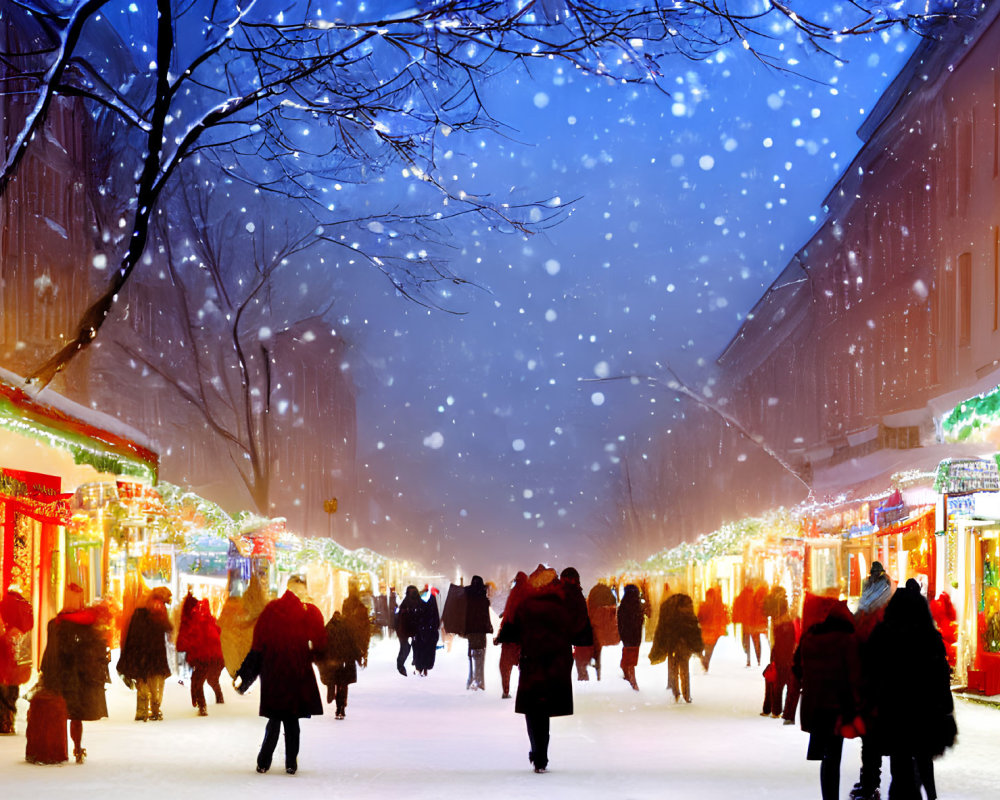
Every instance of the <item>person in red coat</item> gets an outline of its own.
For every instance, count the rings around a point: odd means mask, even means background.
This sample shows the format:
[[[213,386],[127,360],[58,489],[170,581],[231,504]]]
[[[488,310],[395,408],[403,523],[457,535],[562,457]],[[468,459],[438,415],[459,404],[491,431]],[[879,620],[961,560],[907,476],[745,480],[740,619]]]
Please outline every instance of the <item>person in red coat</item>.
[[[733,603],[732,618],[733,622],[741,625],[742,642],[746,657],[746,666],[751,667],[751,647],[756,657],[757,665],[761,664],[762,637],[767,632],[767,618],[764,611],[764,603],[769,591],[766,583],[757,580],[753,580],[745,585]]]
[[[772,631],[769,663],[765,673],[770,672],[770,677],[765,679],[765,694],[761,716],[781,717],[786,704],[785,699],[786,687],[790,695],[794,690],[792,686],[794,680],[792,670],[793,659],[798,637],[796,622],[789,612],[787,601],[783,592],[778,599],[776,607],[772,609]]]
[[[499,666],[501,678],[502,694],[502,699],[510,699],[510,678],[514,667],[518,664],[520,656],[520,647],[518,643],[513,641],[505,641],[501,646]],[[518,571],[515,576],[513,584],[507,598],[501,617],[500,630],[502,630],[506,621],[512,620],[516,609],[521,600],[527,595],[529,591],[527,574],[523,571]],[[494,645],[498,644],[501,638],[499,634],[494,639]]]
[[[24,655],[24,644],[34,624],[32,606],[19,592],[19,587],[11,586],[0,602],[0,734],[15,734],[16,702],[19,696],[19,687],[30,679],[31,659]]]
[[[727,634],[727,630],[730,619],[730,613],[722,598],[721,590],[714,586],[706,589],[704,602],[700,606],[698,610],[698,619],[701,627],[704,649],[701,658],[703,669],[707,673],[712,655],[716,646],[718,639]]]
[[[954,669],[956,665],[957,615],[955,608],[947,592],[942,592],[929,605],[932,617],[941,635],[946,651],[947,660],[950,667]]]
[[[500,642],[512,641],[520,644],[519,678],[514,711],[525,716],[530,748],[529,760],[537,774],[547,771],[551,717],[571,715],[573,711],[573,645],[591,645],[593,636],[585,599],[579,587],[579,573],[573,568],[566,568],[558,579],[555,571],[540,565],[528,578],[531,593],[519,603],[513,615],[499,631],[498,638]]]
[[[220,683],[220,678],[224,663],[219,626],[211,611],[208,599],[195,600],[193,607],[186,615],[182,612],[180,628],[177,639],[177,651],[185,653],[187,662],[192,669],[191,678],[191,691],[192,705],[198,709],[199,716],[208,716],[204,688],[206,681],[213,690],[217,704],[222,704],[224,700]]]
[[[307,587],[303,578],[294,576],[289,579],[285,593],[267,605],[256,621],[251,649],[239,670],[234,684],[237,691],[242,695],[259,676],[261,680],[259,715],[267,718],[264,738],[257,757],[257,773],[268,772],[282,727],[285,735],[285,767],[288,774],[296,774],[300,737],[299,719],[323,714],[323,704],[312,663],[323,659],[326,637],[322,612],[314,605],[305,601]]]

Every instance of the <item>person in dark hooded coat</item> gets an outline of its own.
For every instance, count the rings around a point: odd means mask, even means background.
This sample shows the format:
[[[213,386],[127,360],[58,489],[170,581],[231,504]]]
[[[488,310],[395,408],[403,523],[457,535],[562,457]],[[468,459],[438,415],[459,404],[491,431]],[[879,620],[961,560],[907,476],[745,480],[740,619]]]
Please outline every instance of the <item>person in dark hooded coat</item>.
[[[414,643],[420,627],[420,621],[425,612],[425,607],[416,585],[411,585],[406,588],[404,597],[395,613],[394,625],[399,644],[399,650],[397,656],[397,670],[403,677],[407,675],[405,664],[410,655]]]
[[[585,600],[579,587],[579,576],[574,568],[564,569],[565,580],[558,579],[554,570],[540,566],[528,578],[531,591],[518,605],[511,620],[504,625],[498,636],[499,642],[512,641],[520,644],[519,678],[514,711],[524,715],[530,744],[529,759],[536,772],[545,772],[547,768],[551,717],[573,715],[573,645],[587,646],[594,640]]]
[[[420,676],[426,676],[429,670],[434,667],[437,647],[440,631],[440,615],[436,595],[436,590],[429,589],[427,599],[422,601],[423,606],[418,621],[417,631],[413,643],[413,667]]]
[[[474,575],[465,591],[465,627],[463,635],[468,641],[469,675],[467,682],[467,689],[478,690],[485,690],[484,669],[485,655],[487,643],[487,635],[494,632],[490,615],[490,603],[484,581],[480,576]]]
[[[357,665],[363,662],[364,652],[357,638],[358,634],[357,629],[342,611],[335,612],[326,625],[326,647],[323,659],[319,663],[320,680],[327,686],[327,703],[335,701],[335,719],[345,719],[349,685],[357,681]]]
[[[256,621],[251,649],[240,668],[235,683],[236,690],[243,695],[259,675],[261,682],[259,715],[267,718],[265,736],[257,757],[257,772],[263,773],[269,770],[282,727],[284,728],[286,773],[296,773],[300,736],[299,719],[323,714],[323,703],[318,689],[313,663],[323,658],[326,638],[322,614],[315,605],[305,602],[306,586],[302,577],[293,576],[288,582],[286,591],[282,596],[268,603]]]
[[[889,756],[891,780],[889,795],[894,800],[918,799],[921,791],[916,779],[925,787],[929,800],[936,798],[932,760],[954,744],[957,731],[953,714],[954,708],[950,685],[950,669],[941,635],[935,626],[927,603],[914,581],[895,591],[885,608],[882,620],[876,625],[862,651],[867,701],[874,707],[871,716],[873,732],[883,754]]]

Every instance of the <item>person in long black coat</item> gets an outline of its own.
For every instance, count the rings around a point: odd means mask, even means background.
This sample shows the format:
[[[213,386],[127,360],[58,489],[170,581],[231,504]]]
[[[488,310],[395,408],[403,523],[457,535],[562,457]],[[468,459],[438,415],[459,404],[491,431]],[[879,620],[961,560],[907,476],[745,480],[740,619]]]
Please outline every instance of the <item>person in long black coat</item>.
[[[593,636],[585,600],[579,587],[579,577],[574,568],[564,570],[565,580],[557,579],[555,571],[540,566],[529,578],[530,592],[518,605],[511,620],[505,622],[498,635],[499,642],[512,641],[520,645],[519,678],[514,711],[524,715],[530,744],[529,759],[537,773],[547,770],[551,717],[573,715],[573,645],[587,646],[592,643]]]
[[[434,667],[440,626],[440,615],[434,591],[429,591],[428,598],[422,602],[423,608],[418,620],[417,632],[413,642],[413,666],[419,675],[426,676],[429,670]]]
[[[950,686],[950,670],[943,641],[917,584],[913,584],[895,591],[885,608],[882,621],[876,625],[862,651],[866,701],[872,705],[872,734],[884,755],[889,755],[891,781],[889,796],[894,800],[919,800],[921,792],[918,782],[924,784],[929,800],[936,798],[932,760],[954,744],[957,731],[953,714],[954,707]]]
[[[394,624],[396,633],[399,643],[399,650],[397,656],[397,671],[405,677],[407,673],[405,666],[406,661],[409,656],[419,630],[421,617],[425,614],[425,608],[418,589],[415,585],[411,585],[406,588],[404,597],[395,613]]]
[[[259,676],[261,680],[259,715],[267,718],[264,739],[257,757],[257,772],[263,773],[269,770],[280,733],[284,728],[286,773],[296,773],[300,738],[299,719],[323,714],[323,704],[312,663],[323,660],[326,636],[322,614],[316,606],[305,601],[306,585],[302,578],[294,576],[288,582],[286,593],[268,604],[256,621],[251,649],[240,668],[234,685],[237,691],[242,695]]]
[[[484,675],[485,651],[487,644],[487,635],[494,632],[490,615],[490,605],[485,584],[481,576],[474,575],[465,591],[465,623],[463,636],[468,640],[469,672],[466,689],[485,690]]]
[[[327,703],[335,701],[335,719],[344,719],[346,715],[346,707],[349,685],[357,682],[357,665],[363,662],[364,652],[358,640],[357,628],[346,615],[339,611],[334,613],[326,625],[326,648],[323,660],[319,662],[320,679],[327,687]]]
[[[70,733],[74,746],[74,756],[77,763],[83,763],[87,752],[82,746],[83,721],[99,720],[108,716],[105,691],[105,685],[110,681],[108,665],[110,660],[106,631],[110,626],[110,614],[104,606],[84,608],[83,591],[77,584],[70,584],[66,591],[66,601],[64,607],[56,617],[49,621],[47,629],[47,643],[40,665],[41,683],[44,688],[61,696],[65,701]],[[54,732],[65,740],[65,730]]]

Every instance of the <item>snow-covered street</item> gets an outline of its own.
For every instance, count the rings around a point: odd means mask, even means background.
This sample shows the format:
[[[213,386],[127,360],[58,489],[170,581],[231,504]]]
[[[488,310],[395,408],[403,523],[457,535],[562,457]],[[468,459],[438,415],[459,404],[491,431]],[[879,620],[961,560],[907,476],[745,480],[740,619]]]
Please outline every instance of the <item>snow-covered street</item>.
[[[553,720],[549,773],[534,775],[526,758],[528,747],[523,718],[513,712],[513,700],[501,700],[497,664],[499,648],[488,648],[486,692],[466,692],[466,646],[456,639],[450,653],[439,649],[436,667],[426,678],[399,675],[395,669],[395,640],[373,641],[369,666],[351,689],[346,720],[337,722],[331,714],[303,721],[298,775],[288,776],[282,768],[283,743],[279,743],[272,772],[260,776],[253,768],[265,721],[257,716],[257,693],[239,697],[224,680],[226,705],[209,705],[209,717],[200,719],[190,704],[188,688],[173,678],[167,682],[164,722],[133,722],[134,697],[116,677],[108,692],[110,719],[85,724],[84,743],[89,755],[85,765],[37,766],[24,761],[25,702],[19,702],[18,735],[0,737],[0,782],[4,799],[122,796],[147,800],[239,797],[243,800],[274,797],[467,798],[755,798],[798,800],[819,796],[818,764],[805,762],[807,736],[796,727],[759,716],[763,687],[759,668],[746,669],[738,643],[731,635],[720,640],[708,675],[692,660],[692,704],[676,704],[666,690],[666,665],[650,667],[644,645],[637,673],[641,691],[635,694],[621,678],[618,647],[605,649],[603,681],[575,682],[576,714]],[[958,699],[959,745],[935,764],[939,794],[947,800],[984,800],[995,796],[1000,782],[1000,709]],[[843,754],[841,795],[845,798],[858,773],[858,743],[849,740]]]

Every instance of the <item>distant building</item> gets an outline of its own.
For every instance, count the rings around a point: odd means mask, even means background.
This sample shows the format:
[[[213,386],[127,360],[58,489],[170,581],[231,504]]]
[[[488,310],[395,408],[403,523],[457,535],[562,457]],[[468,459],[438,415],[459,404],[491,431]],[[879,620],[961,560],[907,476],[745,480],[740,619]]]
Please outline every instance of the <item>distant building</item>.
[[[941,419],[957,402],[1000,384],[1000,71],[1000,9],[990,5],[974,23],[951,20],[926,37],[860,128],[864,146],[825,200],[826,219],[767,290],[718,360],[728,412],[789,462],[819,496],[825,492],[885,490],[893,473],[908,468],[932,469],[942,457],[975,450],[975,446],[941,442]],[[760,507],[803,499],[805,489],[772,463],[771,469],[743,477],[761,483]],[[743,479],[733,477],[728,486],[735,492]]]

